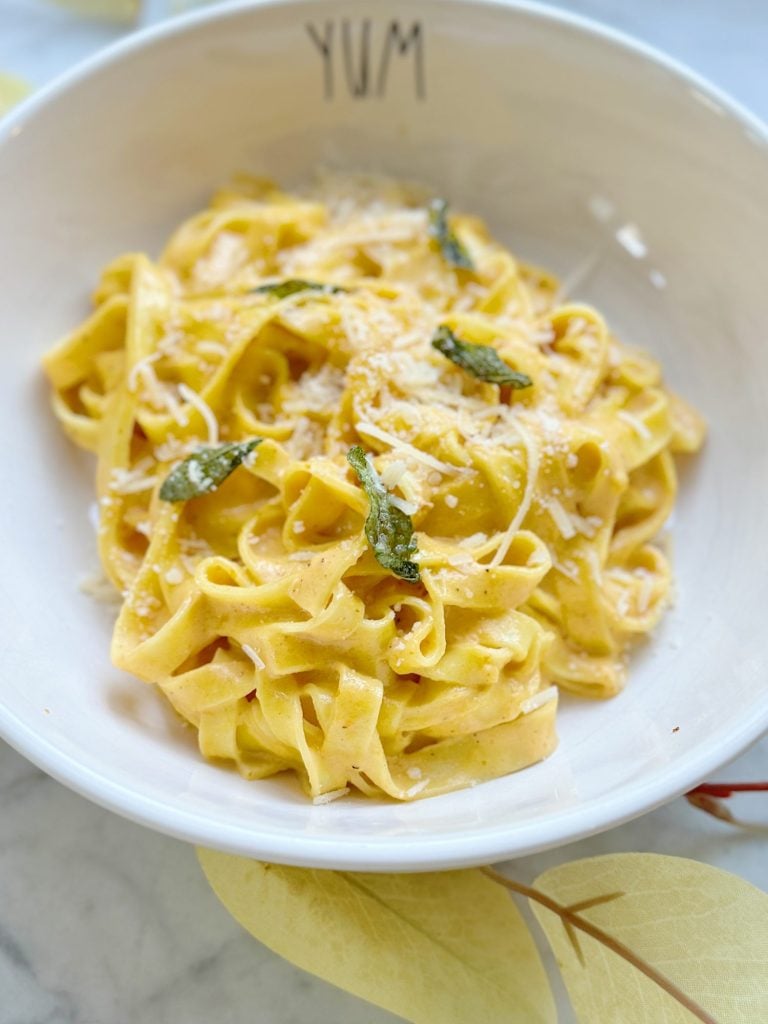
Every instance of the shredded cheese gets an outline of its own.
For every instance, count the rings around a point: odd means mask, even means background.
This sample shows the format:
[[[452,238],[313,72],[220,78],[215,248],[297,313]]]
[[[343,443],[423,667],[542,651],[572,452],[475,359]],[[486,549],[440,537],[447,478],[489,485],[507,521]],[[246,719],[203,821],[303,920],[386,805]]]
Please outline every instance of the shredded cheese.
[[[553,700],[556,700],[558,696],[558,690],[556,686],[551,686],[546,689],[539,692],[521,702],[520,709],[523,714],[529,714]]]
[[[355,424],[355,429],[359,434],[366,435],[378,440],[396,450],[401,451],[427,466],[444,474],[455,474],[461,472],[461,467],[457,467],[444,462],[424,452],[386,431],[366,421],[360,421]]]
[[[632,256],[637,259],[644,259],[648,252],[647,246],[642,237],[640,231],[637,225],[632,223],[627,223],[621,227],[616,231],[615,236],[620,245]]]
[[[552,567],[558,572],[572,581],[577,582],[578,580],[578,570],[576,565],[572,561],[561,562],[552,558]]]
[[[152,363],[160,359],[162,355],[160,351],[155,351],[137,362],[132,366],[128,374],[127,383],[129,392],[135,392],[138,388],[140,380],[145,372],[150,369]],[[155,381],[158,379],[154,377]]]
[[[382,482],[388,489],[392,489],[398,485],[407,472],[407,464],[401,460],[395,460],[387,465],[382,471],[380,475]]]
[[[209,444],[213,446],[217,445],[219,441],[219,424],[213,412],[208,404],[203,400],[201,396],[186,384],[183,382],[178,385],[179,395],[199,412],[207,428]]]
[[[644,439],[649,440],[653,437],[652,433],[646,425],[635,415],[624,409],[617,410],[617,416],[629,425],[638,435]]]
[[[211,340],[203,340],[197,343],[197,351],[204,355],[210,355],[216,358],[224,358],[228,353],[228,349],[223,343]]]
[[[467,547],[469,548],[478,547],[483,544],[488,540],[488,536],[483,532],[478,532],[463,539],[459,542],[462,547]]]
[[[561,503],[557,498],[550,496],[543,503],[561,535],[566,540],[570,540],[576,535],[577,531],[571,518]]]
[[[508,552],[515,535],[522,524],[530,508],[538,476],[539,466],[539,452],[526,428],[518,420],[517,429],[521,440],[526,451],[527,465],[526,485],[521,502],[516,513],[502,537],[498,548],[491,562],[491,566],[497,566],[502,563]]]
[[[646,614],[650,606],[653,594],[654,584],[652,576],[645,572],[642,577],[637,596],[637,612],[642,615]]]
[[[602,524],[602,520],[598,517],[593,516],[583,517],[575,513],[570,513],[570,519],[577,532],[590,539],[594,538],[597,531]]]
[[[164,388],[158,378],[152,365],[154,359],[148,357],[135,365],[132,370],[135,374],[136,381],[142,381],[150,403],[158,410],[166,410],[180,427],[185,427],[188,421],[178,401],[168,388]],[[158,359],[161,353],[156,353]]]
[[[259,670],[263,670],[266,668],[266,664],[256,650],[250,645],[246,643],[241,644],[241,648],[246,655],[250,658],[254,665]]]
[[[389,500],[392,505],[402,511],[405,515],[412,516],[418,511],[419,507],[415,502],[405,500],[395,495],[389,495]]]
[[[110,489],[113,493],[125,495],[143,493],[154,488],[157,481],[157,476],[146,472],[153,464],[151,459],[143,459],[130,469],[115,466],[110,473]]]
[[[405,794],[409,799],[412,799],[425,789],[429,783],[429,778],[423,778],[408,789]]]
[[[80,578],[78,585],[78,589],[98,602],[106,604],[121,604],[123,597],[107,578],[102,571],[96,571]]]
[[[324,805],[344,797],[350,792],[349,787],[345,785],[345,787],[330,791],[313,797],[312,801],[314,805]]]

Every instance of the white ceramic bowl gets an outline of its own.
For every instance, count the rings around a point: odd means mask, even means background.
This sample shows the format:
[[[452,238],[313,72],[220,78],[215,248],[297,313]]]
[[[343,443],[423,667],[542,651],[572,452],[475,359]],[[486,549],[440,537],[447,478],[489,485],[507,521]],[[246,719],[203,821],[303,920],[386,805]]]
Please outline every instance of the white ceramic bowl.
[[[480,863],[556,845],[621,822],[680,793],[740,751],[768,725],[768,574],[763,563],[768,486],[765,240],[768,236],[768,150],[762,125],[706,84],[664,58],[601,28],[545,8],[450,0],[317,0],[219,8],[132,38],[85,65],[26,104],[0,125],[0,322],[3,328],[0,392],[2,566],[0,604],[3,633],[0,733],[15,747],[58,779],[94,800],[139,822],[200,844],[293,864],[378,870],[419,869]],[[562,701],[559,750],[545,763],[470,790],[406,806],[355,799],[313,807],[288,779],[249,783],[200,759],[192,732],[181,728],[152,690],[113,669],[108,660],[111,614],[78,591],[78,580],[97,563],[89,519],[92,463],[63,440],[49,411],[37,359],[53,339],[80,320],[101,265],[123,250],[157,248],[168,232],[236,169],[262,171],[289,184],[322,165],[418,178],[489,221],[496,233],[522,255],[566,275],[593,264],[578,294],[600,306],[620,335],[660,356],[672,384],[704,410],[712,429],[705,452],[686,469],[674,533],[679,598],[651,643],[635,656],[628,690],[609,703]],[[366,31],[369,57],[359,58]]]

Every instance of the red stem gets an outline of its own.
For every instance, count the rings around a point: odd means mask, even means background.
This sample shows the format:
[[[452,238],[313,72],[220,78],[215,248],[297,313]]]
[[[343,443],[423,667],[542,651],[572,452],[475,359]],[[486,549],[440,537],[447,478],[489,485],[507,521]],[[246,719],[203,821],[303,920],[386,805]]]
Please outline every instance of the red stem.
[[[768,792],[768,781],[764,782],[744,783],[704,783],[697,786],[689,792],[691,793],[699,793],[714,797],[727,798],[738,792]]]

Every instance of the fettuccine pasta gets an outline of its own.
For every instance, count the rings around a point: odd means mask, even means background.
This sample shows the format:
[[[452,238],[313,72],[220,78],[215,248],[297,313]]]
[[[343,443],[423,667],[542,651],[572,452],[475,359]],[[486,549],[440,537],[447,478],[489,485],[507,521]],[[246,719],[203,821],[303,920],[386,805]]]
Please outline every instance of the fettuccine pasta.
[[[562,300],[553,276],[519,262],[476,219],[425,203],[399,187],[304,196],[284,194],[265,181],[242,179],[178,229],[157,262],[141,254],[124,255],[106,268],[95,293],[93,314],[44,358],[56,414],[71,439],[98,456],[99,550],[105,572],[123,597],[112,646],[114,664],[158,686],[179,714],[196,729],[204,756],[232,763],[250,779],[292,770],[319,803],[354,790],[406,800],[442,793],[509,773],[546,757],[554,748],[557,687],[588,697],[611,697],[623,686],[629,644],[652,629],[664,610],[671,582],[669,561],[654,540],[676,500],[674,454],[695,452],[704,437],[699,415],[663,386],[656,361],[616,340],[595,308]]]

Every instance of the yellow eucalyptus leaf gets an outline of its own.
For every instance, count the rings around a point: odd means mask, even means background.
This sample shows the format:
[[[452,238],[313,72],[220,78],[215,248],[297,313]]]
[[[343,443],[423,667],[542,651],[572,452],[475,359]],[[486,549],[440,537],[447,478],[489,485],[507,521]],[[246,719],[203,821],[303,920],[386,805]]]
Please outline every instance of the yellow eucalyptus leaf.
[[[418,1024],[551,1024],[557,1018],[547,978],[528,928],[504,890],[474,870],[414,875],[382,875],[289,868],[199,849],[199,861],[214,892],[236,920],[261,942],[292,963],[364,999]]]
[[[531,906],[544,929],[558,961],[578,1019],[585,1024],[684,1024],[702,1019],[722,1024],[766,1024],[768,1020],[768,896],[739,878],[705,864],[681,858],[651,854],[619,854],[586,859],[556,867],[535,880],[534,888],[601,930],[665,978],[699,1008],[684,1009],[680,1002],[627,960],[575,926],[573,920],[566,926],[559,915],[532,901]],[[599,901],[619,892],[623,895]]]
[[[119,22],[132,22],[137,18],[140,8],[141,0],[53,0],[60,6],[66,7],[78,14],[88,17],[109,20]]]
[[[0,117],[4,114],[16,104],[26,97],[31,90],[29,85],[19,78],[0,72]]]
[[[171,0],[170,8],[172,13],[176,14],[207,5],[211,5],[218,0]]]

